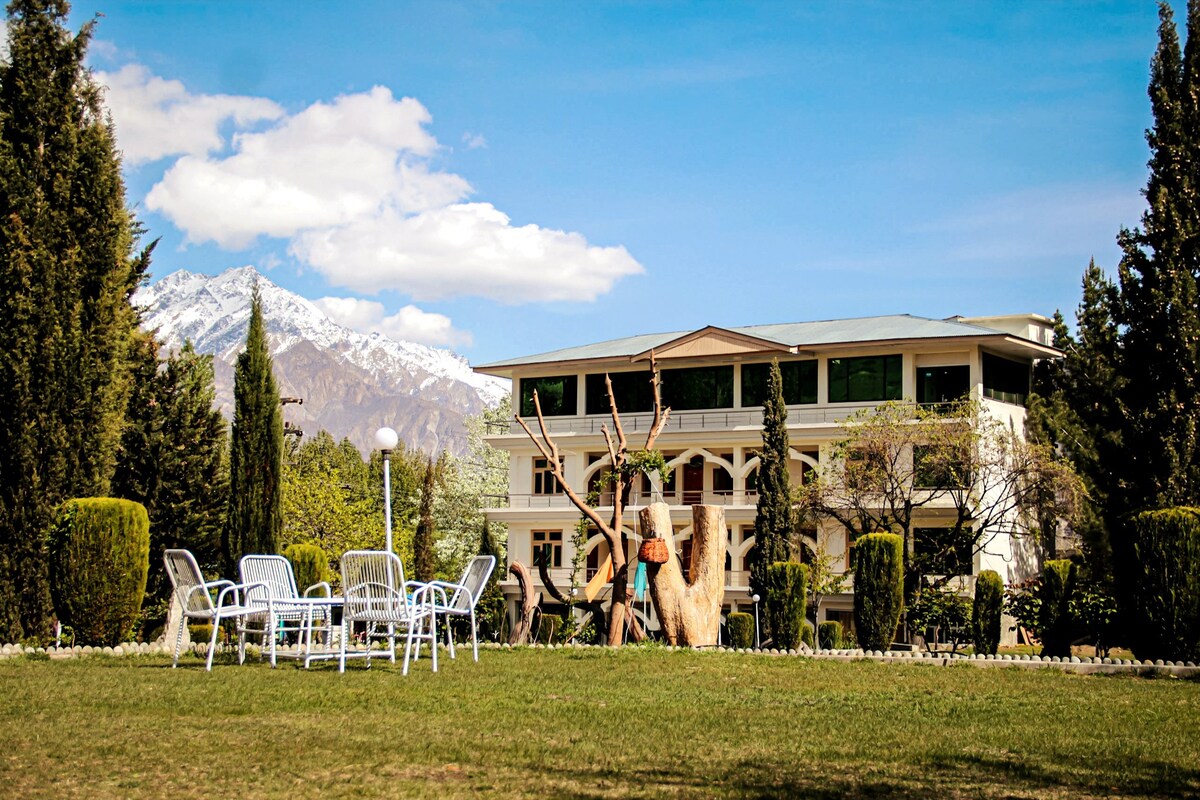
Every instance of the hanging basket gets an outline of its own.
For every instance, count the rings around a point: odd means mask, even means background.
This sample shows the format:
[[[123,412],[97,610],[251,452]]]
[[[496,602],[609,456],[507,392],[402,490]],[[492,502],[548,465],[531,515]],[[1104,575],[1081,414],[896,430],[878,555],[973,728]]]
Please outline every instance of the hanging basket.
[[[650,538],[642,541],[638,553],[638,559],[643,562],[650,563],[663,564],[667,562],[669,557],[669,551],[665,540],[661,538]]]

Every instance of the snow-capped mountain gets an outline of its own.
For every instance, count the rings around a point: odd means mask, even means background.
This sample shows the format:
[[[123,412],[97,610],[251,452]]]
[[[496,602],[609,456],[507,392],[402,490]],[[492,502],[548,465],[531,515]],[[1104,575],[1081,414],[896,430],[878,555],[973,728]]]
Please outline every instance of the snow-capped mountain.
[[[303,406],[285,406],[285,418],[312,434],[323,428],[339,439],[348,437],[365,452],[372,446],[373,431],[385,424],[396,429],[405,443],[429,451],[461,452],[467,442],[463,419],[499,402],[509,391],[508,381],[473,373],[465,359],[451,351],[393,339],[377,333],[363,334],[338,325],[311,302],[272,283],[248,265],[212,277],[180,270],[139,291],[134,301],[145,309],[144,322],[168,348],[176,348],[189,338],[198,351],[215,355],[217,398],[227,416],[232,406],[233,366],[246,338],[253,287],[258,284],[280,394],[304,398]]]

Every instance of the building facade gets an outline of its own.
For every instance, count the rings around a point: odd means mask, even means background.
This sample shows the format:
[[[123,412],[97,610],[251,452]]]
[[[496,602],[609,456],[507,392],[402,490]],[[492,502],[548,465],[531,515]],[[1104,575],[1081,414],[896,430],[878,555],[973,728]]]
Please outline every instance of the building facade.
[[[652,421],[651,351],[660,369],[663,404],[672,410],[656,446],[666,457],[671,478],[666,484],[645,477],[626,500],[631,562],[640,539],[636,511],[660,498],[670,505],[677,552],[686,571],[690,558],[691,504],[722,504],[729,530],[724,603],[728,610],[752,610],[749,571],[754,554],[755,488],[767,371],[772,360],[779,360],[788,412],[791,482],[799,485],[821,468],[833,442],[844,439],[846,418],[889,401],[942,403],[969,395],[979,400],[986,412],[1022,431],[1033,362],[1062,355],[1052,347],[1051,321],[1036,314],[937,320],[897,314],[893,316],[642,335],[478,366],[477,371],[512,379],[513,408],[537,430],[532,395],[538,393],[547,427],[559,447],[567,480],[580,495],[599,486],[609,460],[601,428],[611,422],[604,380],[608,374],[631,449],[640,446]],[[485,511],[490,520],[508,525],[508,558],[532,565],[544,558],[548,576],[564,595],[591,579],[607,560],[607,545],[596,531],[580,531],[580,514],[565,497],[541,455],[516,422],[488,433],[487,442],[510,453],[509,492]],[[965,583],[984,569],[994,569],[1010,584],[1035,574],[1039,558],[1029,542],[1004,534],[974,554]],[[844,529],[824,522],[810,534],[813,546],[834,556],[834,569],[849,570],[852,542]],[[847,591],[823,601],[819,618],[849,622],[853,591],[847,580]],[[933,529],[949,524],[935,505],[918,524]],[[636,603],[636,611],[650,629],[658,627],[649,604]],[[508,577],[502,584],[514,610],[519,587]],[[599,493],[600,512],[611,511],[612,496]]]

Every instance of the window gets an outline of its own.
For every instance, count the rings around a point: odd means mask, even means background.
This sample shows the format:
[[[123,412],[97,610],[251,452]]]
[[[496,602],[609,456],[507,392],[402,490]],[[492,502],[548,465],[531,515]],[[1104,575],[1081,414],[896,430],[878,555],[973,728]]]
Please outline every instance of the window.
[[[969,575],[973,573],[973,539],[969,529],[956,534],[953,528],[913,528],[914,559],[921,572],[928,575],[952,576]]]
[[[829,387],[829,402],[878,402],[901,399],[903,390],[902,383],[902,356],[898,355],[830,359],[828,363]]]
[[[810,404],[817,402],[817,360],[812,360],[780,362],[780,369],[783,387],[784,402],[788,405]],[[766,398],[767,380],[770,364],[742,364],[742,392],[741,403],[743,407],[762,406]]]
[[[532,531],[533,561],[536,566],[544,562],[551,567],[562,567],[562,551],[563,533],[560,529],[551,531]]]
[[[622,372],[609,374],[618,411],[622,413],[649,412],[653,410],[653,397],[652,372]],[[610,408],[605,381],[605,374],[588,374],[585,378],[585,409],[587,414],[610,414]]]
[[[964,364],[955,366],[925,367],[917,369],[917,402],[925,404],[949,403],[960,400],[969,393],[969,367]]]
[[[733,391],[733,365],[684,369],[663,370],[661,374],[661,389],[664,404],[675,410],[727,408],[732,407]]]
[[[914,486],[921,488],[944,489],[964,489],[970,484],[969,461],[965,454],[948,447],[939,448],[928,445],[916,445],[913,449],[913,470]]]
[[[550,467],[548,460],[544,458],[535,458],[533,464],[533,495],[553,495],[561,492],[561,488]],[[560,468],[562,463],[560,458]]]
[[[537,391],[543,416],[554,416],[575,415],[577,411],[577,391],[578,379],[576,375],[565,376],[526,378],[520,379],[520,412],[522,416],[529,417],[536,415],[532,392]]]
[[[1030,364],[1026,362],[1018,362],[985,353],[982,356],[983,378],[983,393],[986,397],[1013,404],[1024,405],[1030,388]]]

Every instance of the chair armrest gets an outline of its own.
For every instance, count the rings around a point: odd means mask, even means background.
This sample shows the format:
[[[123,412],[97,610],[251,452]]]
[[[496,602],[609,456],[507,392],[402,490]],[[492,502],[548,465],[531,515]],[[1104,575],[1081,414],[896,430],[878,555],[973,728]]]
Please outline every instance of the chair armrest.
[[[239,595],[244,595],[246,591],[252,588],[261,588],[265,591],[269,591],[266,583],[262,582],[258,582],[242,584],[234,584],[231,582],[225,581],[228,585],[221,589],[217,599],[217,605],[218,613],[225,605],[225,599],[230,594],[234,594],[234,601],[233,606],[242,605]],[[268,593],[267,601],[269,609],[271,607],[272,599]]]
[[[307,597],[316,589],[323,589],[325,597],[332,597],[332,592],[331,585],[327,582],[319,582],[309,587],[304,591],[304,596]]]
[[[445,594],[446,590],[462,591],[472,602],[473,606],[475,599],[467,586],[460,584],[444,581],[436,580],[429,583],[430,587],[436,587],[442,590],[442,594],[443,598],[442,605],[446,605]]]

